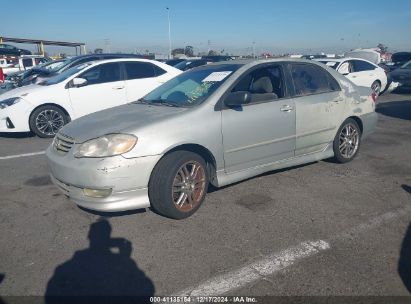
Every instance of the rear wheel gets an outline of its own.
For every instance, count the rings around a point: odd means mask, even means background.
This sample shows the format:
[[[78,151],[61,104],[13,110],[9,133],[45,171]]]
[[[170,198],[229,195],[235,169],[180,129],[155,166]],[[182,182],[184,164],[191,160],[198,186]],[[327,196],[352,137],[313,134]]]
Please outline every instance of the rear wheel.
[[[371,86],[372,91],[378,96],[381,92],[381,83],[377,80],[373,82]]]
[[[345,163],[350,161],[354,159],[357,154],[359,150],[361,139],[361,131],[357,123],[354,119],[350,118],[345,121],[339,129],[333,143],[334,154],[334,158],[337,162],[341,163]]]
[[[156,212],[167,217],[175,219],[183,219],[188,217],[195,213],[200,207],[204,200],[208,189],[209,179],[206,163],[203,158],[193,152],[185,151],[176,151],[164,156],[156,166],[152,174],[149,185],[149,194],[151,205]]]
[[[58,107],[51,105],[44,105],[36,109],[31,115],[29,121],[30,129],[38,136],[42,138],[50,138],[54,137],[57,133],[63,126],[69,122],[67,115]]]

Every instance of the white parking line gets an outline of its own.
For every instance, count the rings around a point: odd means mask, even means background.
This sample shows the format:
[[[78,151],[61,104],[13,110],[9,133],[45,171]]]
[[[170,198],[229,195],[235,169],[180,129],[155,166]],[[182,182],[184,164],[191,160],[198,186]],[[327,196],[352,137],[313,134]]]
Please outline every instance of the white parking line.
[[[5,160],[18,158],[27,157],[33,156],[42,155],[46,153],[45,151],[39,151],[41,152],[37,152],[22,154],[6,156],[0,156],[0,160]]]
[[[232,290],[242,287],[265,276],[271,275],[285,268],[290,266],[299,260],[316,254],[331,247],[326,241],[319,240],[317,241],[304,242],[297,246],[290,248],[278,253],[270,255],[261,260],[255,262],[232,272],[217,277],[205,282],[197,287],[185,290],[178,293],[179,296],[183,296],[220,295]]]
[[[195,287],[188,288],[175,294],[179,296],[194,296],[211,295],[215,296],[222,295],[228,292],[245,286],[248,284],[274,274],[286,268],[303,259],[317,254],[332,247],[326,240],[312,241],[304,242],[295,247],[292,247],[275,254],[269,255],[260,260],[228,273],[213,278]],[[373,218],[368,221],[346,231],[330,237],[330,241],[335,241],[349,239],[349,240],[368,230],[374,229],[396,218],[411,213],[411,206],[405,206]]]

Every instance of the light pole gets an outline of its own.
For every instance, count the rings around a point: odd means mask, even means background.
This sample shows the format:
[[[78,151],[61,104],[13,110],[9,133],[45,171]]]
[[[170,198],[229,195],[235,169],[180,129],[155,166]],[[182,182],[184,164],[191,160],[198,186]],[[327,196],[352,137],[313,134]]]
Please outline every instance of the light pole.
[[[171,38],[171,30],[170,15],[170,11],[169,7],[166,7],[168,19],[168,30],[169,46],[169,52],[168,57],[170,60],[172,55]]]

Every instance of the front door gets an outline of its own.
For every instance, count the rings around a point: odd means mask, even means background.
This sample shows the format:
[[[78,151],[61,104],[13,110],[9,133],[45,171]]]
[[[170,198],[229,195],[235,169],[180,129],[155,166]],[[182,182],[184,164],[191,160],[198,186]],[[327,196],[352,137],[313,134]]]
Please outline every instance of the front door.
[[[294,156],[295,142],[295,106],[293,100],[286,96],[284,88],[284,74],[281,65],[269,65],[246,72],[233,89],[232,92],[247,91],[251,94],[251,102],[239,108],[223,108],[222,113],[222,125],[225,171],[229,173],[268,164]]]
[[[90,68],[77,77],[86,79],[87,83],[85,86],[69,88],[69,94],[72,105],[77,117],[80,117],[95,112],[127,103],[126,95],[125,82],[121,76],[119,63],[106,63]]]

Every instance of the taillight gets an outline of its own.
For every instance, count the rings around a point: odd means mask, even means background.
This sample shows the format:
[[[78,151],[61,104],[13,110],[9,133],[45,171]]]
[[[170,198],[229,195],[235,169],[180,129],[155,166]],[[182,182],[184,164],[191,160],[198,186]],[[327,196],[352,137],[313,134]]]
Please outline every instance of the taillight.
[[[377,98],[377,94],[374,92],[372,92],[371,97],[374,103],[376,102]]]
[[[3,70],[0,66],[0,83],[3,83],[5,79],[4,72],[3,74]]]

